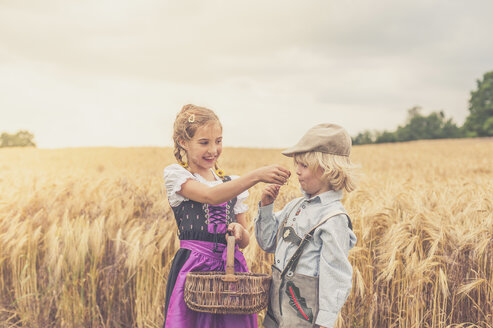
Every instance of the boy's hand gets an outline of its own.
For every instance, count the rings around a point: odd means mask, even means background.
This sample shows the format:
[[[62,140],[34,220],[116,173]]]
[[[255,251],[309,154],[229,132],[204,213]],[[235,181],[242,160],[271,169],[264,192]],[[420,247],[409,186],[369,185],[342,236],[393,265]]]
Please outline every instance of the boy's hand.
[[[261,206],[263,207],[272,204],[277,197],[279,193],[280,187],[280,185],[269,185],[264,188],[264,189],[262,193],[261,200]]]

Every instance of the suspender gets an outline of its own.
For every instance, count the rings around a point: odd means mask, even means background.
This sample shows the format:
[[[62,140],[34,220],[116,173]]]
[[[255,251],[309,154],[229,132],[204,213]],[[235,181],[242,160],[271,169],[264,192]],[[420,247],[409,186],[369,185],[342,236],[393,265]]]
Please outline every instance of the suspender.
[[[316,229],[320,226],[327,222],[331,218],[340,214],[343,214],[347,216],[347,214],[339,210],[337,210],[332,212],[325,216],[323,220],[322,220],[307,233],[303,238],[300,244],[293,255],[291,257],[281,274],[281,280],[286,275],[291,276],[294,272],[298,263],[305,246],[311,240]]]
[[[289,213],[284,219],[278,229],[276,241],[276,247],[280,239],[281,234],[286,223],[289,217],[290,217],[294,210],[298,208],[299,206],[303,201],[303,199],[304,201],[303,196],[294,206]]]
[[[352,231],[352,224],[348,214],[340,210],[336,210],[329,213],[316,225],[301,239],[295,252],[291,257],[281,274],[281,279],[287,274],[289,276],[293,274],[295,270],[305,246],[311,240],[316,229],[333,217],[342,214],[346,215],[348,219],[348,226]],[[295,205],[284,219],[280,225],[278,229],[276,243],[276,247],[282,237],[283,232],[287,221],[292,214],[294,210],[298,209],[304,198],[302,197]]]

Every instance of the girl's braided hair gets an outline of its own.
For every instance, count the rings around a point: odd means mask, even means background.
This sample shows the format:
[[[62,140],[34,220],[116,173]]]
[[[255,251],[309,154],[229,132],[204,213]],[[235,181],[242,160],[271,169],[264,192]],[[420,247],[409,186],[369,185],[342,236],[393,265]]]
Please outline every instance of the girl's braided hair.
[[[192,140],[198,128],[212,122],[218,123],[222,130],[222,126],[217,115],[211,110],[207,108],[198,106],[192,104],[184,105],[181,110],[177,115],[174,124],[173,136],[174,146],[174,155],[180,165],[187,167],[188,164],[184,161],[183,156],[186,156],[186,151],[180,144],[179,140],[186,141]],[[215,168],[216,174],[222,179],[224,175],[224,171],[220,170],[216,161]]]

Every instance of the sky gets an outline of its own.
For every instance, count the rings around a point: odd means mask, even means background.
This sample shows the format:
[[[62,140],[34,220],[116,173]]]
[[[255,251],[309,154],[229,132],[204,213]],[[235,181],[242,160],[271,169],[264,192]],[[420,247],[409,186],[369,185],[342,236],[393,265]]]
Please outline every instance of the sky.
[[[96,146],[171,146],[172,127],[175,116],[183,105],[190,103],[210,108],[218,114],[223,126],[224,146],[283,148],[291,146],[313,125],[325,122],[340,124],[353,136],[364,130],[394,130],[405,121],[408,109],[421,105],[424,114],[442,110],[460,126],[468,114],[469,93],[476,88],[476,80],[493,69],[492,0],[355,0],[351,1],[313,0],[253,0],[247,1],[221,0],[0,0],[0,132],[14,133],[21,129],[33,132],[38,148],[53,148]]]

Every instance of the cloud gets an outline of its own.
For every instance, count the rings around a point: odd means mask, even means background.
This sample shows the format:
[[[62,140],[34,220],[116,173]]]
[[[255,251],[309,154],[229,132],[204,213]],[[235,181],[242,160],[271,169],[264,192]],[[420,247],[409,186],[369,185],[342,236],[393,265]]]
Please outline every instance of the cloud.
[[[208,1],[109,0],[59,1],[12,0],[0,2],[0,86],[5,93],[0,99],[0,107],[10,109],[0,123],[0,130],[28,127],[36,130],[40,145],[78,145],[99,143],[118,145],[158,144],[170,138],[171,123],[180,107],[187,102],[211,107],[220,114],[232,145],[283,146],[293,138],[292,129],[303,131],[322,120],[340,122],[353,134],[365,129],[391,129],[402,123],[409,108],[420,104],[426,111],[443,110],[460,122],[467,116],[467,100],[476,80],[492,67],[493,47],[488,37],[493,25],[490,15],[493,10],[493,3],[486,1],[454,2],[442,0],[432,1],[318,1],[252,1],[243,3],[214,0]]]
[[[44,8],[35,7],[29,11],[15,7],[2,10],[0,20],[1,36],[10,52],[25,58],[53,62],[75,70],[146,77],[181,82],[204,82],[221,78],[225,72],[215,70],[219,58],[234,58],[238,56],[265,56],[293,46],[316,42],[321,33],[324,14],[319,14],[319,19],[309,19],[314,12],[309,3],[275,1],[267,3],[236,3],[220,1],[211,1],[206,4],[194,1],[185,1],[172,5],[168,2],[148,1],[139,2],[119,1],[117,5],[112,1],[89,1],[82,3],[52,3]]]

